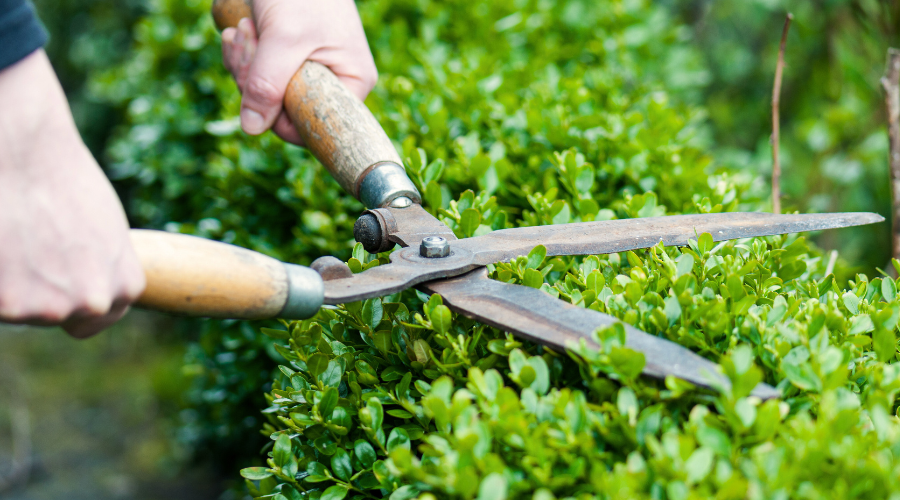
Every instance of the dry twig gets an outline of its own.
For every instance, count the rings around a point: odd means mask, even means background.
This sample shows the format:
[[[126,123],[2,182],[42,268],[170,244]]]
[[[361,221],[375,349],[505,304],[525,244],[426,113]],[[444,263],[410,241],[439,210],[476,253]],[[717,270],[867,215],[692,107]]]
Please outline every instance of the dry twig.
[[[889,146],[889,164],[891,181],[892,201],[892,257],[900,259],[900,50],[889,47],[887,55],[887,64],[884,76],[880,80],[885,93],[885,103],[888,122]]]
[[[779,215],[781,211],[780,194],[780,181],[781,169],[779,157],[779,141],[780,125],[779,108],[783,69],[785,64],[784,59],[785,46],[790,25],[793,15],[789,12],[786,17],[783,29],[776,68],[772,99],[772,134],[771,139],[773,159],[772,184],[773,212]]]

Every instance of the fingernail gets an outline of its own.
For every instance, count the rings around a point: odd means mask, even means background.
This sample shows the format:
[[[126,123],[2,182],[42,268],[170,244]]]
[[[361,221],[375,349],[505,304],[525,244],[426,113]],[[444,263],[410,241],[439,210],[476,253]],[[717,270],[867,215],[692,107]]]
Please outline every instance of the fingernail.
[[[242,45],[245,37],[243,31],[239,29],[237,29],[235,34],[234,37],[234,43],[240,45]]]
[[[241,109],[241,124],[244,131],[251,135],[259,135],[265,131],[265,122],[263,116],[257,112],[248,108]]]

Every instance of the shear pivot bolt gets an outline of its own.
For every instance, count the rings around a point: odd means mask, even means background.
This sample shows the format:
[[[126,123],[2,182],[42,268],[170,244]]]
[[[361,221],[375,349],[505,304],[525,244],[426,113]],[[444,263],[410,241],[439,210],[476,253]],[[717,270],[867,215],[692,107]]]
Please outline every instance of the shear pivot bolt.
[[[437,236],[430,236],[423,239],[420,246],[420,256],[427,258],[440,258],[450,256],[450,250],[448,241],[445,238]]]

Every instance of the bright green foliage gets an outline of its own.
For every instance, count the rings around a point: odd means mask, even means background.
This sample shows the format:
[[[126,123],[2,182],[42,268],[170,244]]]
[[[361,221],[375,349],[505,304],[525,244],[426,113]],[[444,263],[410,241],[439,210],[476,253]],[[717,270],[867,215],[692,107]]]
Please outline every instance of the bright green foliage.
[[[900,309],[894,280],[859,276],[843,291],[831,275],[817,280],[800,278],[820,273],[823,265],[802,238],[780,237],[714,245],[706,234],[683,249],[654,248],[626,255],[557,259],[546,265],[533,255],[495,266],[492,277],[521,284],[520,269],[549,268],[550,293],[579,306],[607,312],[648,331],[679,342],[720,361],[733,386],[715,396],[670,377],[663,383],[638,377],[644,357],[624,347],[624,329],[617,325],[595,333],[596,346],[572,345],[573,357],[549,351],[449,312],[436,295],[427,299],[414,291],[322,312],[313,320],[290,323],[277,347],[287,360],[271,392],[265,434],[278,439],[266,471],[273,479],[247,485],[256,496],[279,492],[289,498],[302,498],[301,492],[336,487],[351,494],[377,490],[405,498],[428,492],[442,498],[569,497],[574,496],[672,498],[770,498],[799,495],[812,498],[884,498],[900,490],[900,467],[890,458],[900,450],[900,424],[894,415],[900,375],[895,337]],[[778,386],[785,398],[763,403],[747,394],[761,380]],[[279,443],[292,442],[292,456],[279,462]],[[247,469],[243,476],[259,480],[260,469]],[[375,322],[365,311],[383,311]]]
[[[590,497],[704,498],[887,497],[900,491],[900,471],[891,458],[900,452],[895,403],[900,377],[896,366],[897,282],[856,276],[847,286],[845,266],[826,277],[820,252],[793,236],[714,244],[710,235],[699,235],[688,249],[648,249],[619,255],[548,259],[542,246],[512,262],[490,266],[492,278],[537,288],[575,305],[597,309],[719,361],[734,385],[730,391],[704,393],[675,378],[660,382],[641,378],[644,357],[625,348],[621,326],[595,332],[599,350],[573,344],[574,355],[552,352],[452,313],[440,299],[411,291],[322,311],[313,319],[261,330],[246,323],[210,322],[189,356],[194,420],[183,427],[198,447],[226,447],[257,432],[262,407],[265,464],[242,470],[251,494],[273,499],[387,497],[396,500],[436,497],[488,499]],[[686,104],[709,76],[689,35],[661,6],[647,1],[496,1],[367,0],[359,5],[382,78],[367,102],[394,141],[429,210],[465,238],[508,227],[761,208],[765,192],[746,175],[713,162],[705,108]],[[203,2],[159,0],[138,27],[134,58],[94,80],[95,91],[111,102],[127,103],[130,122],[109,149],[113,173],[131,192],[131,216],[149,225],[230,241],[300,264],[330,253],[346,259],[354,273],[387,262],[387,254],[372,256],[353,244],[350,229],[362,206],[341,190],[305,151],[282,143],[270,133],[254,139],[240,134],[236,119],[239,96],[220,66],[217,39]],[[785,400],[762,403],[747,396],[759,380],[779,386]]]

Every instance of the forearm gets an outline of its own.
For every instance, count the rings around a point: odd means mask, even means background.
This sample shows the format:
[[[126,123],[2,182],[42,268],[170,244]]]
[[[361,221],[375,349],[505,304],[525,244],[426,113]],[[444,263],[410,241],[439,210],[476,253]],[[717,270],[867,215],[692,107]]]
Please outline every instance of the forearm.
[[[61,325],[74,335],[85,336],[95,333],[119,318],[143,289],[145,277],[129,240],[127,220],[115,192],[79,136],[62,89],[43,50],[37,50],[0,72],[0,241],[5,242],[0,247],[0,321],[48,325]]]

